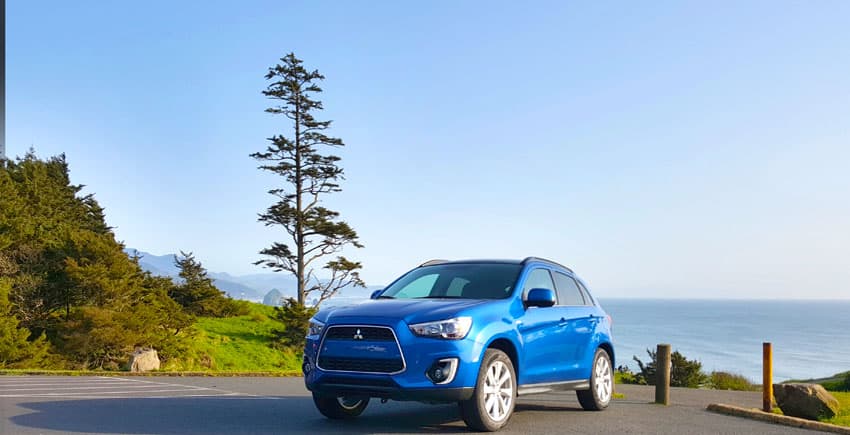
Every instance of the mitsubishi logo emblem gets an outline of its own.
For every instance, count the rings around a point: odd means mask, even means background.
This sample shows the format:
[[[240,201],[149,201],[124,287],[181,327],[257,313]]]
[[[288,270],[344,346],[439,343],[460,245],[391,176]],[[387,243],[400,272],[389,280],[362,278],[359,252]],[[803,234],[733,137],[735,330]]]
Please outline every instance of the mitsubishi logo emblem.
[[[362,334],[361,335],[361,330],[358,328],[355,333],[353,337],[354,340],[363,340],[364,338]]]

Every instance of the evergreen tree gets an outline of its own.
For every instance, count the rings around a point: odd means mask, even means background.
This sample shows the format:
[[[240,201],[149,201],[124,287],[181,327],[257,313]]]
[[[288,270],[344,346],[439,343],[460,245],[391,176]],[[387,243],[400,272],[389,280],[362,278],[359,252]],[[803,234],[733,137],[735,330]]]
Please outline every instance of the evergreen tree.
[[[268,191],[278,199],[259,218],[266,226],[282,226],[291,239],[286,242],[276,242],[259,252],[271,258],[256,262],[277,271],[289,272],[295,275],[297,282],[297,302],[304,306],[309,294],[318,293],[318,304],[332,296],[340,289],[350,285],[364,286],[359,274],[361,264],[340,256],[329,260],[328,256],[340,253],[345,246],[362,247],[355,230],[345,222],[338,219],[340,214],[321,205],[321,200],[325,195],[340,191],[339,181],[343,179],[343,170],[338,164],[339,156],[323,153],[323,149],[344,146],[341,139],[328,136],[323,132],[330,127],[331,121],[318,121],[314,113],[323,109],[323,104],[314,96],[322,91],[318,84],[325,77],[315,70],[309,72],[295,54],[291,53],[280,59],[280,63],[270,68],[265,78],[271,82],[262,93],[277,104],[265,110],[274,115],[282,115],[287,119],[291,129],[290,135],[281,134],[272,136],[265,151],[250,154],[254,158],[264,163],[259,168],[283,177],[285,186]],[[322,263],[331,278],[321,281],[314,273],[314,267]]]
[[[168,295],[179,304],[189,313],[200,316],[223,317],[239,315],[245,311],[239,303],[228,297],[213,284],[213,280],[207,276],[207,272],[200,261],[196,260],[193,254],[181,251],[179,256],[174,257],[175,264],[180,270],[179,275],[181,282],[173,287]]]
[[[164,355],[175,355],[181,347],[192,319],[167,294],[171,281],[166,279],[167,284],[144,273],[135,260],[129,258],[105,221],[103,210],[92,195],[80,195],[82,186],[71,185],[68,165],[63,155],[40,161],[31,151],[24,158],[6,162],[0,169],[0,279],[6,282],[0,308],[2,330],[16,333],[4,332],[14,347],[19,343],[18,337],[41,337],[43,332],[54,348],[78,367],[119,367],[135,346],[153,346]],[[36,338],[31,348],[21,347],[22,351],[38,350],[44,339]],[[34,362],[40,350],[25,358]],[[10,327],[5,312],[16,322]]]
[[[32,341],[28,340],[30,333],[28,329],[19,327],[18,321],[12,312],[8,297],[11,285],[8,279],[0,279],[0,369],[11,368],[42,368],[48,357],[49,346],[43,334]]]
[[[285,328],[281,330],[274,330],[276,341],[281,347],[293,349],[297,353],[303,351],[306,340],[305,332],[309,326],[309,320],[318,311],[316,307],[307,307],[292,298],[286,298],[280,307],[275,307],[275,318],[283,324]]]

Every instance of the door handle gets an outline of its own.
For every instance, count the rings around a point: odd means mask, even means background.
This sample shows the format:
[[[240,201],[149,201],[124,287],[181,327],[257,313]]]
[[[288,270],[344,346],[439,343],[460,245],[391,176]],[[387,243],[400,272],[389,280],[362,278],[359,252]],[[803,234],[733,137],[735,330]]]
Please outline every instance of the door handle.
[[[568,320],[566,318],[562,317],[559,322],[559,326],[564,326],[568,324]]]

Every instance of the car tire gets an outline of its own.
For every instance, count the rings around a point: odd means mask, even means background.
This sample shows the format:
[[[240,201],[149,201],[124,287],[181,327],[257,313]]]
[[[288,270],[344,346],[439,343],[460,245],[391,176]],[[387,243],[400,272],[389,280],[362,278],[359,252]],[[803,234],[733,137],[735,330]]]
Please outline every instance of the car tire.
[[[515,370],[509,357],[503,352],[497,349],[487,349],[482,360],[473,396],[467,400],[459,402],[460,413],[464,421],[469,428],[480,431],[497,431],[508,423],[515,407],[517,390],[517,382]]]
[[[589,381],[590,389],[576,391],[578,400],[584,410],[593,411],[601,411],[608,407],[613,396],[614,382],[613,370],[610,357],[606,351],[600,348],[595,353]]]
[[[369,402],[369,397],[356,397],[336,396],[322,395],[313,393],[313,400],[315,405],[322,415],[330,419],[351,419],[360,415],[366,408]]]

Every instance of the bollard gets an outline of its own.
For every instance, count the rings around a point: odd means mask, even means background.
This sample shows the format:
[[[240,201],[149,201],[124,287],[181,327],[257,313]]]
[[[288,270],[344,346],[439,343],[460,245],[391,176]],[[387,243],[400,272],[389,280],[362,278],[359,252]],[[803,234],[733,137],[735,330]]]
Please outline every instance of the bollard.
[[[656,359],[656,379],[655,402],[658,404],[669,405],[670,399],[670,385],[671,363],[671,345],[667,344],[660,344],[657,346]]]
[[[763,346],[763,409],[764,412],[772,412],[773,406],[773,392],[772,373],[773,369],[772,358],[772,344],[764,341]]]

